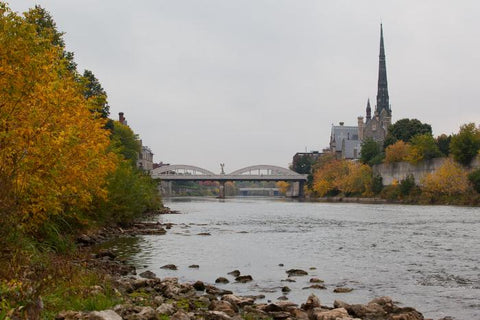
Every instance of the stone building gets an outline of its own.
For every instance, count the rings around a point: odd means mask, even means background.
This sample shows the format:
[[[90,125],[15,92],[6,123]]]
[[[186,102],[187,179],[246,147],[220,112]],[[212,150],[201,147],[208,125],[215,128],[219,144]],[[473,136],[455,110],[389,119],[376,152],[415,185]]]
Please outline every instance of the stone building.
[[[357,126],[344,126],[343,121],[337,126],[332,125],[330,141],[330,150],[336,153],[338,158],[353,159],[358,159],[360,156],[361,144],[363,140],[370,138],[382,144],[387,134],[388,127],[391,123],[392,116],[392,112],[389,100],[385,52],[383,34],[383,27],[381,24],[380,37],[380,46],[378,79],[377,94],[375,109],[372,117],[372,110],[369,98],[367,102],[366,113],[365,118],[360,115],[357,119]]]

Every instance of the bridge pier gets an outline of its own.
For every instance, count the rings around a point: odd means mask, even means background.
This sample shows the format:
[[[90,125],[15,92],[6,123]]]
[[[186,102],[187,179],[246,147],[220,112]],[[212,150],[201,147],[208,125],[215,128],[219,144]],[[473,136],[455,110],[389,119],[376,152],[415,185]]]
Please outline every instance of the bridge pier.
[[[219,181],[220,185],[219,186],[219,194],[218,198],[223,199],[225,199],[225,185],[226,181]]]

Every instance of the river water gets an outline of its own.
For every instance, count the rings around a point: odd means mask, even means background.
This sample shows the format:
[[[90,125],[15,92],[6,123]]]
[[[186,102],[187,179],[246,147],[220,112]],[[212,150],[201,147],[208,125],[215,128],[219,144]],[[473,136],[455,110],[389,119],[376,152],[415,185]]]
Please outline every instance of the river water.
[[[159,221],[175,223],[165,236],[141,236],[133,246],[137,249],[133,258],[139,272],[149,269],[161,277],[176,276],[182,281],[201,280],[212,284],[219,275],[230,279],[231,283],[217,286],[241,295],[265,295],[267,300],[274,301],[282,295],[281,288],[287,285],[291,290],[287,295],[288,299],[297,303],[303,303],[310,293],[315,293],[324,305],[332,305],[335,299],[353,303],[365,303],[376,297],[387,295],[404,305],[414,307],[428,317],[436,319],[447,316],[457,319],[480,319],[480,209],[467,207],[380,205],[298,202],[279,199],[262,199],[240,198],[221,200],[205,198],[171,199],[165,205],[183,214],[160,216]],[[234,283],[233,277],[226,274],[235,269],[252,276],[255,281],[245,284]],[[303,269],[310,274],[304,277],[293,277],[297,282],[285,282],[287,275],[285,271],[294,268]],[[323,279],[327,290],[307,289],[311,277]],[[333,293],[335,287],[348,287],[354,289],[351,293]],[[159,269],[164,264],[176,264],[178,271]],[[199,269],[187,268],[193,264],[199,264]],[[211,233],[207,237],[198,233]]]

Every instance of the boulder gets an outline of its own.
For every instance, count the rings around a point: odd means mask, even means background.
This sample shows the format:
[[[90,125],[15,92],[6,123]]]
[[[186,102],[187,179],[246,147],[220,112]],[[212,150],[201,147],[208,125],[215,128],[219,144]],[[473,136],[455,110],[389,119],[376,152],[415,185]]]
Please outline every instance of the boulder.
[[[157,278],[156,274],[149,270],[146,271],[139,274],[139,276],[143,278],[149,279],[153,279]]]
[[[253,279],[251,275],[245,275],[241,276],[237,276],[234,280],[240,283],[245,283],[253,281]]]
[[[301,305],[301,309],[306,310],[311,310],[315,308],[320,308],[321,306],[321,304],[319,298],[313,294],[311,294],[307,299],[306,303],[305,303]]]
[[[354,290],[352,288],[342,287],[338,287],[336,288],[335,288],[333,292],[336,293],[348,293]]]
[[[310,281],[310,283],[323,283],[324,281],[318,278],[311,278]]]
[[[170,318],[170,320],[189,320],[191,319],[189,315],[185,312],[182,310],[178,310],[177,312],[173,314]]]
[[[199,265],[193,264],[188,267],[189,268],[198,269],[199,267]]]
[[[316,320],[328,320],[347,319],[351,319],[346,309],[342,308],[336,308],[338,309],[328,310],[324,310],[314,311],[313,314],[313,319]]]
[[[214,286],[210,285],[206,285],[206,293],[211,295],[222,296],[228,294],[232,294],[232,291],[228,290],[224,290],[217,288]]]
[[[171,315],[175,313],[176,311],[176,309],[174,305],[169,303],[162,303],[156,310],[156,312],[159,314]]]
[[[177,266],[173,264],[169,264],[165,265],[159,268],[164,269],[173,270],[177,270]]]
[[[220,311],[209,311],[204,315],[206,316],[206,320],[232,320],[232,317],[227,314],[227,313]]]
[[[222,300],[227,301],[233,305],[241,308],[247,305],[253,305],[255,300],[254,298],[248,297],[241,297],[231,294],[227,294],[222,297]]]
[[[287,293],[291,291],[291,289],[287,286],[283,286],[285,287],[282,287],[281,291],[285,293]]]
[[[309,274],[305,271],[300,269],[290,269],[285,272],[287,273],[289,277],[294,276],[304,276]]]
[[[234,305],[227,301],[221,300],[220,301],[216,300],[217,301],[212,301],[209,307],[209,310],[216,311],[220,311],[232,317],[233,316],[238,312],[238,308]]]
[[[225,284],[229,283],[229,280],[227,278],[223,277],[218,277],[215,281],[215,283],[220,283]]]
[[[205,284],[201,281],[197,281],[193,284],[193,288],[197,291],[204,291],[206,289]]]
[[[292,308],[294,309],[290,310],[290,314],[297,320],[309,320],[308,314],[304,311],[300,309],[296,308]]]
[[[241,274],[239,270],[234,270],[228,273],[228,274],[233,276],[236,277],[240,276],[240,274]]]
[[[89,314],[87,319],[92,320],[122,320],[122,317],[114,311],[112,310],[105,310],[103,311],[94,311]]]

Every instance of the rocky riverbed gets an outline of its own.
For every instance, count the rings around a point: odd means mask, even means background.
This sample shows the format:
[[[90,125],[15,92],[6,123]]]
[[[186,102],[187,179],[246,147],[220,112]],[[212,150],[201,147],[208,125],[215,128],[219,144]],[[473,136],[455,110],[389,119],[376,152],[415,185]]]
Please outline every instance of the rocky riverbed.
[[[112,287],[123,302],[111,309],[100,311],[85,312],[77,311],[64,311],[58,314],[56,319],[75,320],[79,319],[112,320],[122,319],[135,320],[151,320],[155,319],[168,320],[192,320],[196,319],[217,320],[244,320],[267,319],[282,320],[286,319],[315,320],[348,320],[357,319],[380,320],[416,320],[425,319],[421,313],[413,308],[403,307],[389,297],[380,297],[363,304],[350,304],[344,301],[336,300],[331,307],[323,305],[318,297],[312,293],[305,302],[299,305],[287,300],[272,302],[258,302],[263,296],[239,296],[230,291],[219,288],[212,284],[201,281],[182,283],[175,277],[159,278],[153,271],[145,271],[137,276],[135,268],[127,260],[118,258],[114,252],[103,249],[91,254],[84,264],[110,274]],[[78,243],[88,247],[117,235],[164,235],[173,225],[147,222],[137,223],[128,228],[114,228],[104,229],[95,235],[83,235],[78,239]],[[250,275],[242,275],[235,270],[235,276],[238,282],[248,282],[252,280]],[[292,269],[287,272],[289,276],[302,276],[305,271]],[[322,285],[320,279],[313,278],[309,281],[314,285]],[[93,286],[91,290],[105,290],[99,286]],[[337,288],[342,292],[349,292],[350,288]],[[220,276],[218,283],[224,283],[227,279]],[[286,285],[281,291],[289,292]],[[164,267],[173,268],[172,264]],[[448,317],[442,320],[452,319]]]

